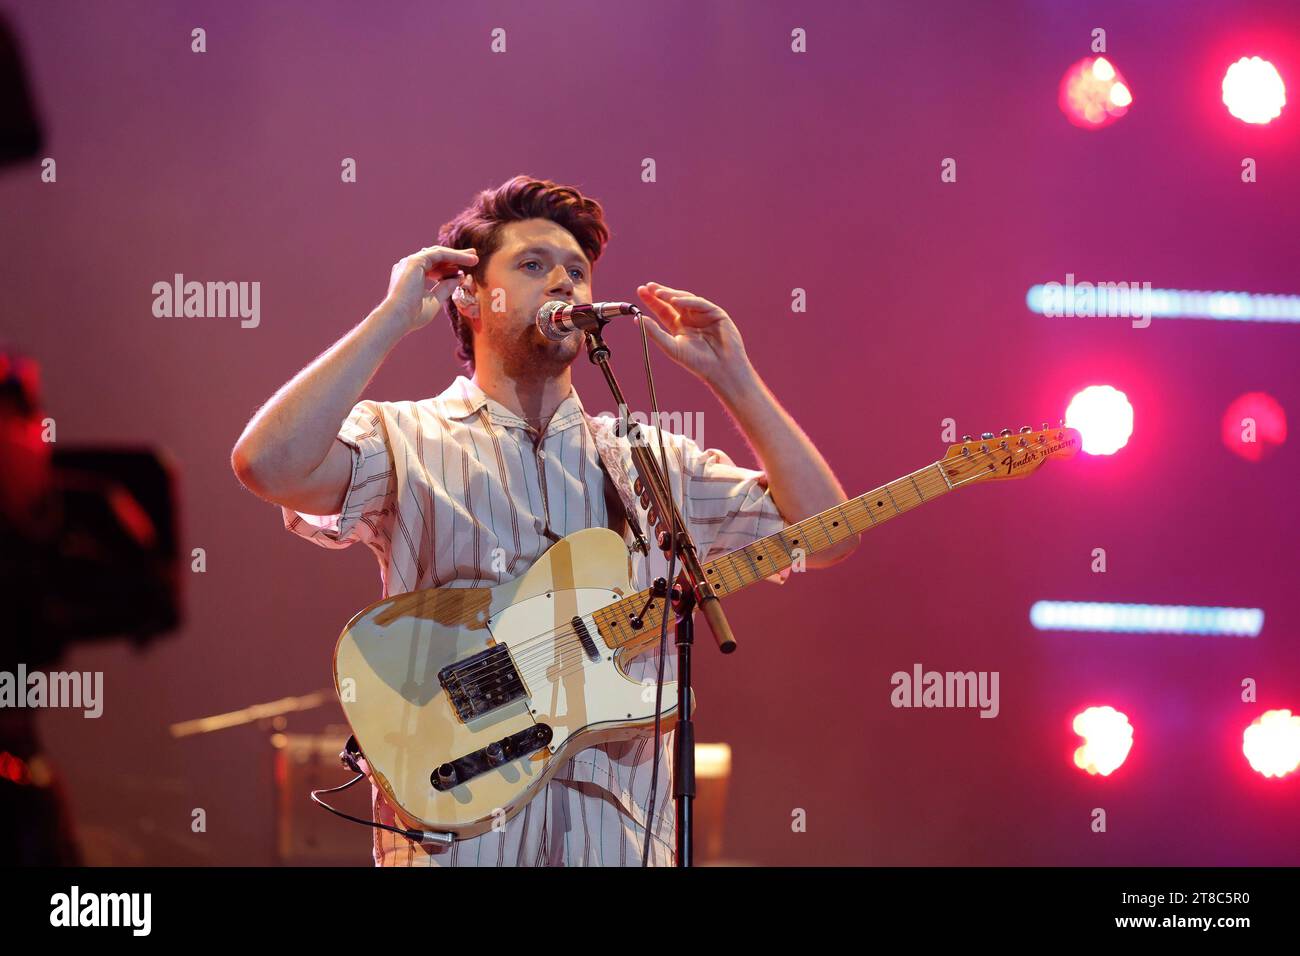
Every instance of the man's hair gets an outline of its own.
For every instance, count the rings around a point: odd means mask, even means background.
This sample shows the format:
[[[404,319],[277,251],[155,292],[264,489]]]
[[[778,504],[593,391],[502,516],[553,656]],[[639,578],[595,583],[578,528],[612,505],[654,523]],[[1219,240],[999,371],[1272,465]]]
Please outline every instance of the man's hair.
[[[548,219],[569,230],[593,267],[611,236],[600,203],[581,194],[576,188],[519,174],[496,188],[481,191],[465,209],[438,230],[437,245],[456,249],[475,248],[479,262],[469,273],[481,287],[484,283],[488,260],[500,246],[500,230],[507,223],[536,218]],[[468,322],[461,317],[453,301],[448,300],[446,306],[452,327],[458,341],[457,356],[472,372],[475,362],[472,331]]]

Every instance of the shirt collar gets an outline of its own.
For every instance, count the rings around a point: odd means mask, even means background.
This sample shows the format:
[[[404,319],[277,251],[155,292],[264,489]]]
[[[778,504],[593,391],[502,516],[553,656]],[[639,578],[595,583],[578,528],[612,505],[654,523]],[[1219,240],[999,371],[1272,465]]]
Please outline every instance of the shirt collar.
[[[452,384],[434,400],[445,416],[452,419],[463,420],[479,413],[486,406],[489,418],[494,424],[504,427],[518,427],[526,429],[530,427],[525,420],[500,403],[489,397],[474,381],[463,375],[458,375]],[[561,431],[581,421],[585,411],[576,389],[571,385],[570,392],[555,410],[547,426],[547,435]]]

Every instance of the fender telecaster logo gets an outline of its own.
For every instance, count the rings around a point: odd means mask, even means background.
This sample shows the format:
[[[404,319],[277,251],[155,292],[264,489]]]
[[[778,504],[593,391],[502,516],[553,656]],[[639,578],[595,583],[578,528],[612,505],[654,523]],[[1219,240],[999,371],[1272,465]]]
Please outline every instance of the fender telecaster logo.
[[[1064,449],[1072,448],[1077,442],[1076,438],[1072,437],[1034,448],[1034,446],[1027,449],[1026,454],[1018,458],[1013,454],[1004,458],[1001,463],[1005,470],[1005,474],[1010,475],[1027,465],[1049,457]]]

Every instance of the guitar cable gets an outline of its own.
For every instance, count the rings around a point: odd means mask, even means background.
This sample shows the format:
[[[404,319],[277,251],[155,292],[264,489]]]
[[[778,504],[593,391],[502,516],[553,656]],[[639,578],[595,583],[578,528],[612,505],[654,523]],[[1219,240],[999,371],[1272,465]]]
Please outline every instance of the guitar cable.
[[[309,795],[315,803],[337,816],[347,820],[373,828],[387,830],[422,844],[445,844],[447,835],[428,831],[405,829],[354,816],[331,806],[323,801],[319,795],[341,792],[353,786],[365,778],[367,774],[361,763],[363,759],[355,736],[350,736],[339,756],[343,766],[354,771],[358,776],[337,787],[312,790]]]

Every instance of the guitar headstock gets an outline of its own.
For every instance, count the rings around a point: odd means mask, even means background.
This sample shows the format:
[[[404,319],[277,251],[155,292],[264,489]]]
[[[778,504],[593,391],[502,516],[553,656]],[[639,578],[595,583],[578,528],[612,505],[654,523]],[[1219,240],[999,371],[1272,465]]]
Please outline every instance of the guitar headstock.
[[[1078,430],[1062,426],[1050,427],[1045,423],[1037,432],[1029,426],[1022,427],[1017,433],[1005,428],[999,434],[985,433],[977,438],[966,435],[961,443],[950,446],[942,462],[942,467],[950,483],[955,486],[973,480],[994,480],[1022,478],[1036,470],[1049,458],[1069,458],[1081,449],[1081,436]]]

